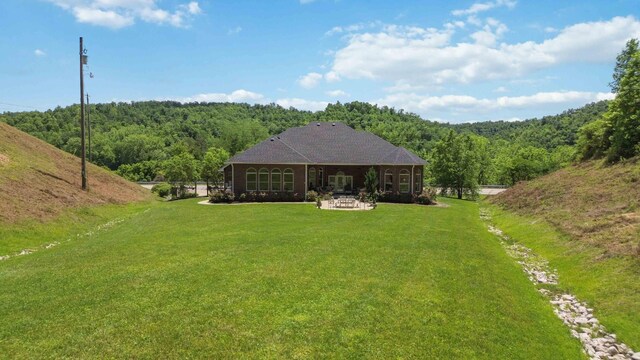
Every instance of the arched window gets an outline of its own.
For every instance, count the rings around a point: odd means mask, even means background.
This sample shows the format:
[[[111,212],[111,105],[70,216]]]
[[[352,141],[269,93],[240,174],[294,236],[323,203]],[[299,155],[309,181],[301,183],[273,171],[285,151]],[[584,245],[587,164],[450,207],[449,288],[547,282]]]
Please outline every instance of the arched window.
[[[258,178],[258,185],[259,191],[269,191],[269,173],[268,169],[264,168],[259,169]]]
[[[316,185],[316,171],[313,167],[309,169],[308,176],[308,188],[311,190],[315,189]]]
[[[410,173],[408,170],[404,169],[400,171],[399,178],[399,191],[402,193],[409,193],[410,191]]]
[[[257,189],[257,174],[255,169],[254,168],[250,168],[246,170],[246,191],[256,191]]]
[[[293,191],[294,187],[294,174],[292,169],[289,168],[284,170],[283,175],[283,187],[284,191]]]
[[[393,191],[393,173],[391,169],[386,169],[384,175],[384,191]]]
[[[271,191],[281,191],[282,179],[281,169],[272,169],[271,174]]]
[[[420,171],[418,171],[414,173],[414,192],[417,193],[421,193],[422,191],[422,175]]]

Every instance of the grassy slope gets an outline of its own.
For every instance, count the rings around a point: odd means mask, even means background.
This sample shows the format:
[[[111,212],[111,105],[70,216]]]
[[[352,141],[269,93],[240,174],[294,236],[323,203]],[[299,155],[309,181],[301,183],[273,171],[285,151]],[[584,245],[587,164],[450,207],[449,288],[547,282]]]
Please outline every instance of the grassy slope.
[[[0,262],[0,352],[10,357],[41,356],[98,357],[272,357],[362,357],[575,359],[581,357],[580,347],[552,312],[550,306],[534,289],[517,266],[479,222],[476,203],[452,200],[449,208],[424,207],[383,204],[373,212],[335,212],[315,210],[312,205],[278,205],[198,206],[191,200],[150,206],[150,210],[86,239],[66,243],[52,249]]]
[[[150,199],[149,192],[137,185],[127,181],[108,171],[92,165],[88,165],[89,183],[89,191],[85,192],[80,189],[80,160],[76,157],[66,153],[36,138],[0,122],[0,185],[0,225],[5,226],[9,224],[35,220],[39,221],[52,219],[71,209],[104,204],[121,204]]]
[[[596,314],[606,327],[634,349],[640,349],[640,263],[637,253],[640,242],[640,223],[638,212],[640,201],[640,162],[636,160],[605,168],[600,163],[592,162],[570,167],[527,183],[520,184],[499,196],[493,197],[490,201],[511,212],[494,207],[494,220],[499,227],[512,237],[530,247],[550,260],[550,265],[559,269],[560,285],[587,301],[595,308]]]

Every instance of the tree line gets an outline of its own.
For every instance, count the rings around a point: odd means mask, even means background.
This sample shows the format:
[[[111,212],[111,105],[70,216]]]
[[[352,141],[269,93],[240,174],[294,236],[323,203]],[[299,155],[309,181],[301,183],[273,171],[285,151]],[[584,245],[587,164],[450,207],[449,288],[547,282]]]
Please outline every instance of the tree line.
[[[607,103],[598,103],[567,112],[574,114],[573,121],[567,121],[565,117],[557,123],[548,118],[519,124],[514,128],[525,127],[524,131],[515,131],[508,126],[503,127],[502,139],[491,141],[472,132],[491,136],[496,126],[480,123],[460,126],[468,133],[458,134],[452,131],[444,138],[437,142],[431,155],[430,174],[432,183],[447,192],[454,194],[459,198],[466,196],[473,198],[477,196],[478,184],[486,183],[488,178],[504,184],[513,184],[521,180],[527,180],[567,165],[575,160],[587,160],[604,158],[609,163],[621,161],[640,155],[640,53],[638,39],[630,39],[618,57],[610,85],[612,92],[616,94],[615,99]],[[531,133],[535,129],[542,129],[537,142]],[[515,141],[502,143],[504,135],[515,137]]]
[[[436,160],[452,162],[454,158],[472,152],[477,184],[500,184],[509,185],[550,172],[571,162],[576,156],[579,129],[603,117],[610,107],[606,101],[589,104],[579,109],[569,110],[557,115],[517,122],[496,121],[467,124],[448,124],[426,120],[415,114],[402,110],[360,102],[330,104],[322,111],[312,112],[282,107],[276,104],[254,105],[231,103],[182,103],[170,101],[145,101],[93,104],[90,109],[91,135],[91,162],[112,170],[133,181],[150,181],[162,178],[171,178],[176,159],[193,159],[195,169],[182,171],[183,177],[206,180],[199,171],[209,152],[224,151],[230,156],[288,128],[318,121],[340,121],[356,129],[369,131],[396,145],[405,147],[429,161],[425,182],[436,184],[443,168],[436,169]],[[79,105],[74,105],[42,111],[0,113],[0,120],[48,142],[59,148],[76,155],[80,154],[80,144],[78,119]],[[436,151],[461,142],[453,138],[462,136],[468,150],[446,157]]]

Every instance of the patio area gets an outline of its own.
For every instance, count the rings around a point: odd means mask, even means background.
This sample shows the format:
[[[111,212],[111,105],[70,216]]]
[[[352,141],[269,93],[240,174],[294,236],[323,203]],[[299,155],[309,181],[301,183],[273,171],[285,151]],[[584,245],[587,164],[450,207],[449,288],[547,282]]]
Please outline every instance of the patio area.
[[[337,210],[356,211],[360,211],[371,210],[375,208],[370,202],[362,202],[352,197],[340,197],[332,199],[323,200],[320,209],[327,210]]]

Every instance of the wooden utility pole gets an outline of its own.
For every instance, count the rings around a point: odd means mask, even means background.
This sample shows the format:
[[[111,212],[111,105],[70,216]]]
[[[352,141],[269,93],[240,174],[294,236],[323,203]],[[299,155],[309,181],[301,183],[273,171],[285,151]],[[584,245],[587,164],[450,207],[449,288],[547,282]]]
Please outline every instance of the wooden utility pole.
[[[83,40],[82,36],[79,38],[80,44],[79,51],[80,61],[80,102],[81,106],[80,113],[81,141],[81,165],[82,187],[83,191],[87,189],[86,159],[85,138],[85,129],[84,96],[83,66],[86,61],[86,57],[84,53]]]
[[[92,162],[91,140],[91,135],[90,114],[90,108],[89,95],[87,92],[86,97],[86,105],[87,109],[86,113],[87,119],[86,118],[88,137],[88,152],[89,162]]]

